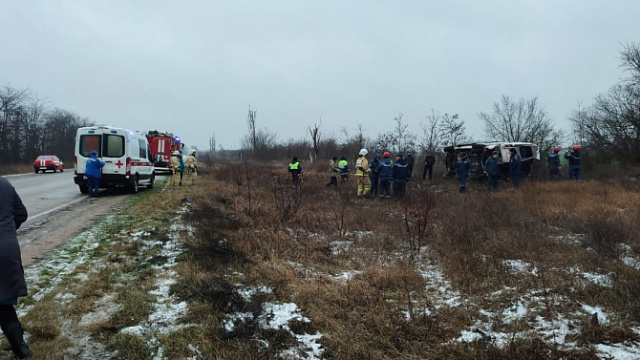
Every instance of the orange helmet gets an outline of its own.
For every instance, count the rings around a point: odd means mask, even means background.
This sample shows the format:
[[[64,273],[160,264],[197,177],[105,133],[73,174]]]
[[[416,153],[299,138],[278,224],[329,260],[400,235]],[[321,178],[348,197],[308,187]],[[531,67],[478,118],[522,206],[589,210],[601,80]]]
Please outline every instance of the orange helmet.
[[[576,145],[574,145],[573,148],[574,151],[580,151],[580,146]]]
[[[558,147],[554,147],[553,151],[555,152],[559,152],[560,150],[560,148]]]
[[[390,157],[390,153],[388,152],[384,152],[383,155],[384,158],[388,158]]]

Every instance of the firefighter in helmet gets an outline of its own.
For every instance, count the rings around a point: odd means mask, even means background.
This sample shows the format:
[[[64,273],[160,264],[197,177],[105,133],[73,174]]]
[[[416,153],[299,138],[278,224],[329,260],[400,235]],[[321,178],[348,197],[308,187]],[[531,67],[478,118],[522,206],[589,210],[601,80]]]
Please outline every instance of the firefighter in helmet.
[[[171,161],[173,177],[172,175],[172,186],[177,186],[181,185],[181,175],[180,168],[181,162],[179,158],[180,158],[180,152],[177,150],[172,153]]]
[[[371,184],[369,176],[372,172],[370,168],[368,160],[366,158],[368,151],[364,148],[360,150],[358,159],[356,161],[356,174],[358,190],[357,195],[359,197],[368,195],[371,189]]]
[[[189,185],[195,185],[197,176],[197,171],[196,150],[192,149],[188,158],[187,159],[185,166],[186,167],[189,181]]]

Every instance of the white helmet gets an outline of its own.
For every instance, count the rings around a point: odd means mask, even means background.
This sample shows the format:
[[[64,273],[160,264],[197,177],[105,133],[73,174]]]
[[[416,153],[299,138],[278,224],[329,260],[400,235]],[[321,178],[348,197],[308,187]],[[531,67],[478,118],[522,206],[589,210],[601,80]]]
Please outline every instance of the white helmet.
[[[172,155],[176,156],[180,155],[180,152],[177,150],[173,152]]]
[[[191,155],[195,154],[196,152],[195,148],[194,150],[193,148],[190,152]]]
[[[363,149],[360,150],[359,155],[361,156],[365,156],[369,153],[368,152],[367,150],[363,148]]]

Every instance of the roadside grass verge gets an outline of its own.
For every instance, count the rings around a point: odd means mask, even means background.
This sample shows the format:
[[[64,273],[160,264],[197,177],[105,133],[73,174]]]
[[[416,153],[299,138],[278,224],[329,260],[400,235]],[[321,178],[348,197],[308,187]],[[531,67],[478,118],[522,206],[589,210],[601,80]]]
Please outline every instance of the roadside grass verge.
[[[639,194],[623,183],[580,182],[524,182],[519,190],[487,193],[476,183],[467,194],[458,194],[454,180],[431,187],[411,181],[406,199],[356,199],[354,182],[335,188],[325,188],[328,177],[308,171],[301,188],[292,190],[288,174],[271,164],[224,163],[211,168],[210,176],[200,178],[189,219],[195,235],[187,240],[182,261],[175,270],[181,275],[173,288],[177,297],[189,302],[189,322],[204,318],[203,326],[186,330],[191,343],[206,354],[224,354],[234,358],[330,358],[343,359],[426,358],[494,359],[549,358],[593,359],[620,353],[640,356],[638,321],[638,272]],[[274,331],[265,319],[279,316],[273,305],[294,304],[294,315]],[[315,336],[314,341],[305,343],[302,339]]]

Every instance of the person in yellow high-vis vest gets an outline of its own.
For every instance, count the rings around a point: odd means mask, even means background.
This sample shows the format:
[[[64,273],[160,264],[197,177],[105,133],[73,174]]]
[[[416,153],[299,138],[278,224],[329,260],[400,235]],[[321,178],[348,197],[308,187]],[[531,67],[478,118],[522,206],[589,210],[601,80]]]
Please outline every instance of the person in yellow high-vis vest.
[[[371,189],[371,184],[369,176],[371,174],[371,170],[369,166],[369,163],[365,156],[367,155],[368,151],[365,149],[361,149],[359,153],[359,157],[356,161],[356,174],[358,190],[357,195],[359,197],[368,195]]]

